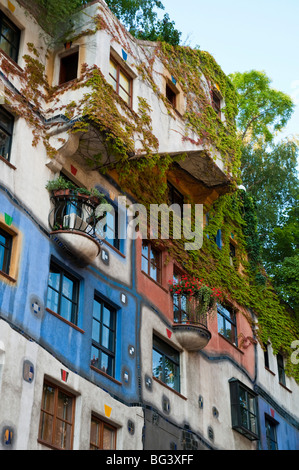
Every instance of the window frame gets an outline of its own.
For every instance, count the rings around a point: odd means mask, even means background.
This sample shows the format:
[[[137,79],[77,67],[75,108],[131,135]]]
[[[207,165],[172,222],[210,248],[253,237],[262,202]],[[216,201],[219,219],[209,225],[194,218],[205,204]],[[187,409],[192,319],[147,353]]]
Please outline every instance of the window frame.
[[[0,42],[3,36],[10,46],[14,50],[14,54],[9,54],[6,52],[0,47],[1,50],[12,60],[16,63],[18,62],[19,54],[21,31],[0,9]],[[6,22],[8,27],[13,31],[15,35],[17,35],[16,41],[16,45],[12,43],[2,34],[3,22]]]
[[[13,235],[6,231],[0,226],[0,235],[4,236],[5,241],[3,245],[0,239],[0,247],[3,247],[4,249],[3,263],[0,267],[0,272],[5,274],[5,275],[9,276],[11,263],[13,244]]]
[[[65,321],[78,327],[79,301],[80,280],[69,271],[58,263],[51,259],[48,278],[47,291],[46,306],[48,310],[49,310]],[[63,278],[65,277],[73,282],[74,290],[73,295],[71,299],[63,295]],[[62,297],[66,298],[69,302],[70,300],[72,304],[71,320],[61,313],[61,301]],[[51,308],[48,303],[48,297],[49,289],[51,289],[58,294],[58,305],[57,312]],[[49,285],[51,269],[59,270],[60,277],[59,282],[59,290]]]
[[[38,437],[38,441],[43,444],[54,449],[68,450],[72,450],[73,446],[74,425],[75,419],[75,413],[76,399],[75,395],[61,387],[45,379],[43,386],[41,403],[40,410],[40,416]],[[61,421],[70,426],[71,428],[70,443],[70,447],[66,449],[66,448],[59,446],[55,443],[55,439],[57,436],[57,431],[56,424],[57,420]],[[69,397],[72,401],[71,416],[71,422],[66,419],[61,419],[58,415],[58,395],[60,391],[65,397]],[[46,415],[51,416],[53,420],[51,434],[51,442],[48,441],[42,438],[43,432],[43,416]],[[50,387],[54,389],[54,399],[53,408],[52,412],[45,407],[43,407],[45,388]]]
[[[60,86],[68,83],[78,78],[79,58],[79,50],[78,48],[76,49],[69,50],[67,54],[64,54],[60,56],[59,65],[60,66],[59,70],[59,74],[58,85]],[[73,77],[68,79],[63,79],[63,76],[66,77],[66,71],[67,67],[63,64],[63,62],[69,60],[72,56],[76,56],[76,61],[77,67],[76,72],[76,76]]]
[[[256,393],[237,379],[233,378],[229,380],[230,393],[231,411],[232,428],[247,438],[252,441],[259,439],[258,422],[257,395]],[[241,392],[243,392],[245,397],[246,406],[242,406],[241,396]],[[254,411],[250,410],[250,406],[249,399],[252,400]],[[246,416],[246,425],[244,425],[244,413]],[[254,426],[255,431],[251,430]]]
[[[125,69],[119,63],[114,57],[110,56],[109,65],[109,82],[112,87],[119,97],[131,108],[132,108],[133,98],[133,79]],[[120,73],[122,73],[128,81],[129,85],[129,93],[124,89],[120,83]],[[116,78],[111,74],[110,63],[111,63],[115,66],[116,70]],[[119,92],[119,88],[121,88],[124,93],[128,96],[128,102],[121,96]],[[115,85],[115,89],[111,82],[111,79]]]
[[[286,376],[285,371],[284,358],[282,354],[278,352],[277,357],[277,364],[278,376],[279,384],[284,385],[282,386],[286,387]]]
[[[217,304],[217,330],[219,334],[232,344],[238,347],[237,326],[236,313],[234,309],[231,307],[227,305]],[[227,334],[226,322],[227,322],[233,327],[232,332],[233,330],[233,340],[230,338],[228,332]],[[223,332],[220,331],[219,318],[220,316],[222,320],[222,324]],[[229,317],[225,312],[221,311],[223,309],[231,314],[230,315]]]
[[[162,282],[162,256],[161,251],[154,247],[153,246],[151,242],[147,240],[142,240],[141,257],[141,269],[143,273],[144,273],[151,279],[155,282],[159,284],[163,283]],[[151,274],[151,252],[155,252],[158,258],[157,262],[157,266],[155,266],[157,274],[157,279],[154,278]],[[147,271],[144,271],[142,261],[144,258],[147,262]],[[147,258],[143,253],[143,248],[146,243],[148,249],[147,252]]]
[[[92,422],[94,422],[99,426],[97,430],[98,438],[97,443],[92,443],[91,440],[92,435],[91,428],[90,431],[90,450],[112,450],[116,450],[117,428],[109,423],[108,423],[95,415],[96,414],[92,414],[91,419],[91,425],[92,427]],[[113,447],[108,449],[104,448],[104,429],[105,427],[110,429],[113,430],[114,434],[114,438]],[[91,448],[93,445],[94,449]]]
[[[177,98],[178,92],[176,91],[175,90],[173,86],[172,87],[168,81],[166,81],[165,92],[165,96],[169,103],[175,108],[177,107]]]
[[[222,98],[220,94],[216,91],[214,90],[212,90],[212,94],[211,98],[212,102],[212,106],[215,112],[220,119],[221,119],[221,104]]]
[[[171,389],[179,393],[181,388],[180,381],[180,375],[181,371],[180,362],[180,352],[176,349],[171,346],[163,340],[158,336],[154,334],[153,336],[152,353],[152,374],[155,379],[164,384]],[[165,361],[166,359],[175,366],[175,373],[173,385],[167,382],[165,374],[166,372],[166,366]],[[154,371],[154,351],[162,357],[162,376],[160,379]],[[173,359],[168,351],[170,351],[177,356],[177,360]]]
[[[1,154],[0,155],[6,162],[10,162],[12,144],[14,125],[14,120],[15,122],[14,116],[1,106],[0,107],[0,131],[1,131],[7,136],[9,140],[7,152],[7,157]],[[5,126],[1,120],[2,115],[6,117],[10,122],[8,127]]]
[[[279,423],[271,417],[265,413],[265,422],[266,438],[267,450],[278,450],[277,433],[277,426]],[[273,449],[271,444],[275,444]],[[271,430],[273,434],[271,437]]]
[[[106,301],[100,296],[95,293],[93,301],[92,326],[91,345],[90,366],[101,372],[106,374],[115,379],[116,361],[116,344],[117,322],[117,311],[115,307]],[[101,364],[101,357],[102,353],[110,358],[112,362],[112,369],[111,373],[103,370],[92,363],[93,359],[92,357],[94,349],[97,349],[99,355],[98,360]],[[107,328],[112,334],[112,340],[111,345],[114,348],[110,349],[102,344],[103,341],[102,336],[103,331],[103,327]],[[112,323],[112,327],[104,324],[103,317],[103,313],[104,307],[108,309],[113,317]],[[99,341],[95,340],[93,336],[93,330],[94,322],[97,322],[99,325]],[[95,301],[100,305],[100,319],[95,318]],[[108,342],[110,342],[110,338],[109,336]]]

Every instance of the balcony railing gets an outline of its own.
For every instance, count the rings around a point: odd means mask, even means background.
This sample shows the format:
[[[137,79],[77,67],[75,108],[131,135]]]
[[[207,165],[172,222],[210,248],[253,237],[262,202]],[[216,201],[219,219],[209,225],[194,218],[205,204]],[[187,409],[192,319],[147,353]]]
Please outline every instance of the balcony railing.
[[[199,300],[194,297],[190,299],[186,298],[186,296],[175,295],[173,296],[174,314],[174,323],[186,324],[201,325],[207,327],[207,323],[208,311],[202,311],[202,306]]]
[[[203,349],[208,343],[211,337],[211,334],[207,327],[209,310],[205,309],[200,301],[200,300],[195,297],[188,298],[183,295],[173,295],[174,319],[174,323],[173,327],[178,341],[187,351],[197,351]]]
[[[57,242],[61,249],[65,250],[84,265],[92,263],[100,253],[103,236],[103,225],[98,217],[96,209],[102,201],[97,197],[79,193],[71,190],[57,190],[52,193],[51,200],[53,207],[49,215],[49,224],[52,238]]]
[[[84,234],[94,238],[100,243],[101,227],[96,212],[96,207],[100,204],[100,200],[96,198],[69,190],[61,190],[53,193],[51,197],[53,208],[49,215],[49,225],[52,231],[72,231],[84,233]]]

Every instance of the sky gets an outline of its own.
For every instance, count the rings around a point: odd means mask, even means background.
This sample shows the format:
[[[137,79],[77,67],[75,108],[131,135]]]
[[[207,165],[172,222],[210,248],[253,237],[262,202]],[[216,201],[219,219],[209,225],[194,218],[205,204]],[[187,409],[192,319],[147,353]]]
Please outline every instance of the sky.
[[[280,134],[280,138],[295,136],[299,138],[299,0],[213,0],[212,2],[205,0],[161,0],[166,10],[161,14],[167,13],[177,29],[182,32],[181,43],[191,47],[200,46],[201,50],[208,51],[215,59],[225,73],[243,72],[255,69],[264,72],[272,81],[272,87],[291,96],[296,106],[292,117],[284,131]]]

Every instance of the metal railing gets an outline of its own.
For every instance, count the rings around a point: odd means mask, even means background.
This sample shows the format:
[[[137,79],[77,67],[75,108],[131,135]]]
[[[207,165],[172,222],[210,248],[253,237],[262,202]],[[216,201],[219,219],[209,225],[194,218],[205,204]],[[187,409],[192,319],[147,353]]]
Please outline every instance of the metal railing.
[[[203,326],[207,328],[207,322],[208,312],[205,308],[204,312],[200,300],[194,297],[190,299],[183,295],[177,295],[177,294],[173,296],[174,322],[176,324],[185,324],[197,326]]]
[[[66,192],[61,191],[53,194],[51,200],[53,207],[49,215],[49,225],[52,231],[68,231],[80,232],[90,236],[96,239],[100,242],[103,228],[96,214],[96,208],[100,203],[89,196],[70,191]]]

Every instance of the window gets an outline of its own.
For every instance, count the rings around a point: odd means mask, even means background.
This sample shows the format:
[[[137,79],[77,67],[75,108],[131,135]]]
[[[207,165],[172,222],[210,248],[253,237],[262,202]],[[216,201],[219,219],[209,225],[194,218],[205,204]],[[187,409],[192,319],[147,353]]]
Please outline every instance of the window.
[[[20,30],[0,11],[0,47],[13,61],[17,62],[18,58],[20,37]]]
[[[172,184],[168,182],[168,205],[177,204],[180,206],[182,212],[184,203],[184,197]]]
[[[77,78],[78,71],[79,53],[80,52],[76,51],[61,58],[60,63],[60,70],[59,83],[60,85],[68,82]]]
[[[187,300],[186,296],[182,295],[178,295],[174,294],[173,297],[174,320],[175,323],[183,323],[189,319],[189,316],[187,312]],[[181,275],[176,270],[173,275],[173,282],[178,283],[181,279]]]
[[[12,247],[12,236],[0,228],[0,271],[4,272],[5,274],[9,275],[11,257]]]
[[[94,416],[92,416],[91,421],[90,444],[90,450],[116,450],[116,428],[106,423]]]
[[[266,344],[264,344],[264,364],[267,369],[270,369],[269,364],[269,356],[268,345]]]
[[[265,415],[265,423],[266,433],[267,449],[270,450],[278,450],[277,439],[277,422],[267,415]]]
[[[230,265],[233,266],[233,261],[236,256],[236,247],[231,241],[229,244],[229,255]]]
[[[147,241],[142,241],[142,261],[141,270],[157,282],[161,283],[161,253],[157,250]]]
[[[100,370],[113,377],[115,373],[115,351],[116,329],[116,310],[102,299],[95,297],[93,305],[92,337],[91,360],[91,366],[92,366]]]
[[[77,325],[78,315],[78,304],[79,284],[79,280],[74,277],[61,267],[51,262],[48,284],[47,301],[47,308],[56,313],[68,321],[76,325]]]
[[[277,356],[278,375],[279,379],[279,383],[285,386],[286,385],[285,374],[284,364],[284,360],[282,355],[278,353]]]
[[[115,209],[109,212],[105,212],[105,217],[106,223],[104,227],[103,228],[105,235],[106,233],[105,240],[118,250],[120,249],[120,241],[118,233],[118,211],[114,208],[112,209]]]
[[[258,439],[257,417],[256,394],[243,384],[236,379],[230,379],[230,386],[231,409],[232,421],[232,428],[239,432],[250,440],[254,440]]]
[[[216,243],[219,249],[222,249],[222,233],[221,229],[218,229],[215,239],[215,243]]]
[[[163,341],[157,337],[154,336],[153,341],[153,376],[171,388],[179,392],[180,390],[180,358],[179,352]]]
[[[2,108],[0,108],[0,154],[5,160],[9,161],[10,159],[11,148],[13,128],[14,123],[14,119],[12,115]]]
[[[213,108],[219,117],[221,117],[221,99],[219,95],[214,91],[212,91],[212,104]]]
[[[166,97],[170,103],[171,103],[173,107],[176,107],[176,94],[174,90],[173,90],[169,84],[166,84]]]
[[[237,346],[237,335],[236,318],[235,313],[226,307],[222,305],[218,304],[217,307],[218,330],[218,332],[232,343]]]
[[[39,431],[39,440],[43,443],[57,449],[72,450],[73,431],[74,419],[75,397],[57,386],[44,382]]]
[[[110,59],[109,78],[109,82],[112,86],[116,93],[126,102],[128,106],[132,107],[132,80],[129,76],[117,63]]]

